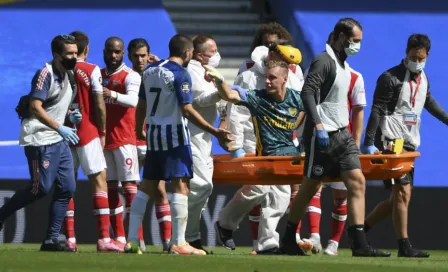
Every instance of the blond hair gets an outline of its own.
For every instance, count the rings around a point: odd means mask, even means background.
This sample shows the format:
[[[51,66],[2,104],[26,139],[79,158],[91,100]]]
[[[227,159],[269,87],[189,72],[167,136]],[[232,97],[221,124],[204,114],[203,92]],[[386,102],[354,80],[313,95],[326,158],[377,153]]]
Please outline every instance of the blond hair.
[[[267,69],[271,69],[277,67],[286,68],[284,69],[289,69],[289,67],[287,63],[285,61],[281,60],[270,60],[266,62],[266,67]]]

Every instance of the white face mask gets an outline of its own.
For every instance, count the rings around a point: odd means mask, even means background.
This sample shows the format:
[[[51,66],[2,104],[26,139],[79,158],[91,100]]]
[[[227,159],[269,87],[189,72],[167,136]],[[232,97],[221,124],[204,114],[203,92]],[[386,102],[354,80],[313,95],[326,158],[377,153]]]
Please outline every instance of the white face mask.
[[[360,50],[361,44],[359,41],[358,43],[352,42],[349,41],[349,47],[345,48],[344,49],[345,52],[347,56],[353,56],[357,54]]]
[[[408,59],[407,58],[407,63],[406,65],[410,72],[411,71],[413,73],[419,73],[424,70],[425,64],[426,62],[417,63]]]
[[[221,59],[219,52],[218,52],[213,55],[213,56],[209,58],[208,65],[214,67],[214,68],[218,67]]]

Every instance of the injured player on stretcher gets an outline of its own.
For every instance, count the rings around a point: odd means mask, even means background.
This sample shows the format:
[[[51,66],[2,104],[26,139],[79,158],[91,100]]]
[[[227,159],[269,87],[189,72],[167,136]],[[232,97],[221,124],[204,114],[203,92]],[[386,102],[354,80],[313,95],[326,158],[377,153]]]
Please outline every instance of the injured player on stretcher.
[[[283,61],[272,60],[266,62],[266,85],[264,90],[247,90],[237,86],[230,86],[225,83],[221,74],[215,69],[206,65],[204,67],[207,71],[207,75],[213,79],[218,89],[221,98],[235,104],[243,105],[250,110],[253,120],[256,139],[256,156],[300,156],[299,150],[293,142],[293,133],[303,120],[304,115],[299,113],[305,111],[300,96],[300,92],[286,87],[289,69],[287,63]],[[251,209],[258,204],[243,192],[240,199],[230,202],[221,212],[216,227],[218,239],[223,245],[234,244],[232,234],[237,228],[239,224]],[[268,199],[266,205],[266,212],[261,216],[268,216],[272,217],[269,223],[273,225],[268,228],[272,233],[262,234],[266,241],[259,241],[257,250],[257,254],[277,254],[279,250],[279,235],[275,230],[279,220],[288,207],[288,202],[282,203],[273,199]]]

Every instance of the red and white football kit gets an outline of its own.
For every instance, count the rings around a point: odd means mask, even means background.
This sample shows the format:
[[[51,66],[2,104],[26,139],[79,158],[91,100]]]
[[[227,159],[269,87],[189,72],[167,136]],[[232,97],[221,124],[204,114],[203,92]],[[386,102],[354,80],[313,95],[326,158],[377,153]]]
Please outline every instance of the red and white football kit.
[[[83,117],[80,124],[77,125],[77,134],[80,139],[79,143],[72,148],[72,153],[75,172],[81,164],[83,172],[86,176],[98,173],[107,168],[104,156],[103,151],[99,137],[99,133],[97,125],[95,124],[96,116],[95,118],[96,111],[93,98],[93,94],[103,94],[103,89],[101,83],[101,73],[99,67],[93,64],[80,60],[79,59],[74,69],[78,87],[78,93],[74,99],[71,108],[74,109],[82,108],[80,111]]]
[[[106,141],[104,153],[107,165],[107,180],[128,181],[139,181],[140,177],[138,169],[138,162],[136,146],[135,120],[136,106],[141,80],[141,76],[123,63],[117,70],[110,74],[108,74],[105,68],[101,70],[103,81],[103,86],[117,93],[118,95],[116,101],[112,98],[105,98],[107,116],[106,121]]]

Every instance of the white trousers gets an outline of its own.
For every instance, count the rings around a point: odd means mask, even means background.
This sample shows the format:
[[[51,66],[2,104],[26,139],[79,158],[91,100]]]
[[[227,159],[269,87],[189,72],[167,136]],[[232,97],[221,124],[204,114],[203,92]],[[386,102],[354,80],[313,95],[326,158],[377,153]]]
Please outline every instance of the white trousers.
[[[259,225],[258,242],[256,250],[260,251],[270,249],[275,247],[279,247],[279,235],[276,230],[279,221],[286,211],[289,204],[290,196],[290,185],[280,185],[276,186],[264,185],[245,185],[238,190],[228,204],[220,211],[219,218],[219,223],[221,227],[234,231],[238,229],[239,225],[246,215],[256,206],[262,204],[261,215]]]
[[[209,196],[211,195],[213,187],[212,179],[213,175],[213,159],[211,155],[205,157],[201,151],[192,143],[191,147],[192,151],[194,176],[190,181],[190,192],[188,198],[188,219],[185,237],[187,242],[191,242],[201,238],[200,227],[202,213],[207,206]]]

